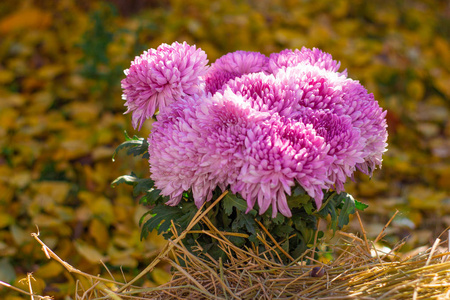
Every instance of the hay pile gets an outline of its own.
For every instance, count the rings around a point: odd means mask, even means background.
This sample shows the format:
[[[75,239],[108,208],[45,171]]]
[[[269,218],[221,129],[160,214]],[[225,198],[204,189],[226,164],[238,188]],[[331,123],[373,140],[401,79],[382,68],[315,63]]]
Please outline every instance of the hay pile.
[[[252,249],[242,249],[234,246],[227,238],[230,234],[218,231],[206,216],[208,209],[197,213],[186,231],[179,234],[174,231],[174,236],[150,265],[130,282],[125,283],[98,277],[81,272],[63,261],[40,240],[37,233],[32,235],[41,244],[48,258],[56,259],[70,272],[75,273],[89,280],[90,286],[84,287],[80,284],[75,292],[75,300],[111,299],[293,299],[450,299],[450,254],[446,245],[438,239],[431,248],[409,257],[401,257],[395,253],[401,244],[388,253],[381,252],[374,247],[375,243],[382,238],[383,232],[372,243],[366,239],[363,226],[363,239],[352,234],[340,233],[339,242],[332,246],[337,258],[326,264],[314,260],[312,251],[304,254],[300,259],[294,260],[288,265],[281,265],[275,262],[277,253],[285,251],[272,241],[269,231],[259,238],[266,244],[266,251],[258,254]],[[187,250],[182,243],[182,239],[197,222],[205,222],[210,230],[203,232],[218,240],[222,248],[230,258],[230,262],[200,259]],[[149,272],[160,262],[165,262],[173,266],[174,272],[171,282],[155,288],[143,288],[133,285],[143,276]],[[30,285],[30,292],[21,291],[35,299],[50,299],[45,297],[34,295]],[[200,244],[197,250],[202,251]]]

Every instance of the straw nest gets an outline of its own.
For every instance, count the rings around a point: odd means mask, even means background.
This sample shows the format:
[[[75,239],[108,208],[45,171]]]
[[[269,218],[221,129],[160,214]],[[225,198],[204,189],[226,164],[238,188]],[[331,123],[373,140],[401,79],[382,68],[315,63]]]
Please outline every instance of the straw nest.
[[[38,234],[32,234],[41,245],[48,258],[56,259],[69,271],[90,281],[90,287],[79,285],[74,293],[77,300],[107,299],[351,299],[450,299],[450,254],[439,239],[429,248],[419,253],[406,257],[396,254],[400,244],[388,253],[384,253],[376,249],[375,245],[382,237],[388,223],[378,237],[373,241],[368,240],[362,227],[362,238],[346,233],[339,233],[340,237],[338,242],[331,246],[336,258],[325,264],[313,259],[314,255],[313,250],[287,265],[279,265],[275,256],[284,251],[273,241],[269,232],[259,237],[266,246],[266,251],[257,254],[253,249],[242,249],[234,246],[227,238],[231,233],[219,232],[206,217],[207,210],[200,210],[184,233],[175,233],[152,263],[130,282],[125,283],[90,275],[76,269],[61,259],[39,239]],[[211,260],[202,260],[187,250],[181,240],[197,222],[205,222],[210,230],[204,232],[219,241],[222,248],[228,255],[229,262]],[[170,282],[155,288],[143,288],[134,284],[161,262],[169,263],[173,268],[173,276]],[[30,285],[30,292],[23,292],[37,299],[50,299],[46,297],[34,295]],[[202,251],[200,244],[197,250]]]

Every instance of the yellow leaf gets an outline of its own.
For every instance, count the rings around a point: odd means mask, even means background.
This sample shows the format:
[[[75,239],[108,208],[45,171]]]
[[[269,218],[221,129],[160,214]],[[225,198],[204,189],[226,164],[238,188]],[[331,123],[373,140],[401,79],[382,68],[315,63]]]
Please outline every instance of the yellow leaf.
[[[87,260],[92,263],[100,263],[98,262],[103,261],[105,262],[107,260],[106,257],[101,254],[97,249],[90,245],[89,245],[82,241],[76,241],[75,240],[74,245],[79,254],[81,255]]]
[[[61,65],[43,65],[38,71],[36,75],[37,77],[42,79],[51,80],[55,77],[60,74],[64,71],[64,67]]]
[[[41,91],[34,94],[31,98],[31,107],[34,113],[43,113],[47,111],[48,109],[52,104],[54,100],[54,95],[51,93],[47,91]]]
[[[120,204],[115,203],[114,208],[114,214],[117,222],[128,222],[129,219],[130,221],[130,215],[134,214],[133,213],[131,206],[128,206]]]
[[[107,160],[111,161],[112,154],[114,151],[111,147],[105,146],[101,146],[96,148],[92,150],[92,156],[95,161],[105,159],[109,159]]]
[[[53,260],[48,263],[42,266],[36,271],[34,273],[35,276],[45,279],[55,277],[61,274],[64,269],[64,267],[58,262]]]
[[[9,70],[0,70],[0,84],[8,84],[12,82],[14,80],[15,76],[13,72]]]
[[[445,166],[445,167],[438,169],[437,172],[439,177],[438,178],[438,182],[437,182],[439,187],[449,189],[450,185],[450,166]]]
[[[172,277],[172,275],[160,268],[155,268],[151,273],[153,280],[159,285],[165,284],[166,283],[170,281]]]
[[[93,103],[78,102],[74,102],[68,105],[67,104],[67,109],[70,116],[80,122],[88,123],[93,125],[98,118],[98,117],[100,110],[99,104]]]
[[[157,230],[153,230],[149,235],[147,239],[146,245],[148,249],[153,249],[157,248],[162,249],[167,243],[167,242],[163,236],[157,233]]]
[[[0,228],[3,228],[8,226],[14,223],[14,219],[10,214],[6,213],[0,212]]]
[[[129,248],[131,247],[133,242],[131,239],[132,234],[124,235],[119,235],[116,233],[113,238],[113,244],[121,248]]]
[[[90,150],[90,148],[88,144],[87,145],[85,140],[68,140],[61,142],[60,146],[62,147],[54,154],[54,158],[57,160],[70,160],[82,157],[89,154]]]
[[[422,100],[425,92],[425,88],[423,83],[419,80],[412,80],[414,81],[410,81],[407,86],[407,92],[410,97],[415,100]]]
[[[67,182],[59,181],[42,181],[44,182],[35,183],[33,186],[35,190],[37,195],[44,195],[49,196],[52,200],[53,202],[58,203],[63,203],[66,198],[71,187],[71,184]]]
[[[96,218],[95,218],[90,222],[89,227],[89,233],[94,239],[98,247],[102,249],[106,249],[109,243],[109,234],[108,230],[106,226],[103,222]]]
[[[444,63],[444,65],[447,65],[447,67],[450,63],[450,43],[446,40],[440,37],[436,37],[434,40],[434,47],[439,56]]]
[[[442,201],[446,196],[446,192],[439,192],[431,188],[419,185],[417,185],[412,187],[409,191],[408,199],[410,207],[414,209],[429,209],[434,210],[438,209],[442,207]]]
[[[23,188],[29,184],[31,180],[31,174],[27,171],[23,171],[25,172],[19,172],[15,173],[11,179],[11,183],[15,186],[19,188]]]
[[[0,128],[4,128],[6,130],[11,128],[12,129],[16,127],[17,126],[17,122],[18,116],[19,114],[17,110],[13,108],[6,108],[0,110]]]
[[[133,250],[131,249],[123,251],[121,251],[114,247],[110,247],[108,250],[108,255],[110,258],[110,263],[113,265],[118,266],[122,266],[131,268],[135,268],[138,266],[138,262],[136,258],[134,257],[133,256]]]
[[[7,295],[5,299],[3,300],[22,300],[27,299],[19,296],[17,296],[11,295]]]
[[[436,81],[434,82],[437,88],[448,97],[450,97],[450,75],[448,74],[446,74],[441,77],[438,77],[434,79]]]
[[[0,33],[8,33],[14,31],[22,30],[27,29],[46,28],[51,24],[52,20],[51,14],[38,9],[30,7],[16,11],[1,20],[0,25]]]
[[[89,207],[94,215],[100,218],[107,225],[111,224],[113,222],[114,218],[113,208],[111,202],[107,199],[103,197],[99,197],[90,203]]]
[[[387,183],[383,181],[379,181],[375,179],[370,180],[372,181],[358,183],[359,191],[360,191],[360,195],[364,197],[373,197],[380,194],[381,192],[386,191],[389,187]]]
[[[58,226],[62,223],[60,221],[51,216],[40,214],[33,218],[32,223],[40,227],[53,227]]]
[[[10,203],[13,198],[15,193],[14,189],[10,189],[12,188],[7,184],[4,184],[0,182],[0,202],[5,203]],[[1,167],[0,169],[0,174],[1,172]],[[1,181],[1,177],[0,179]]]
[[[46,81],[42,79],[33,77],[28,77],[23,80],[22,85],[24,92],[27,93],[31,92],[34,90],[39,90],[43,89],[46,84]]]

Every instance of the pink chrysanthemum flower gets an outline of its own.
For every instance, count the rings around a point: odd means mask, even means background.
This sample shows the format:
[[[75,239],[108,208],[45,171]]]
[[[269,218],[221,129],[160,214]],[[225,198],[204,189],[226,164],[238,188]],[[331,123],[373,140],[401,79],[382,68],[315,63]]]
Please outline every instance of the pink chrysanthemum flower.
[[[327,170],[331,160],[327,154],[329,146],[324,142],[324,138],[318,136],[312,126],[274,115],[272,119],[257,125],[246,140],[245,161],[237,182],[239,191],[248,204],[248,211],[252,209],[257,200],[261,215],[272,205],[272,216],[276,217],[278,211],[288,217],[293,216],[288,206],[286,195],[291,195],[291,188],[298,182],[316,202],[317,208],[321,207],[323,196],[323,190],[328,185]]]
[[[312,65],[302,63],[293,67],[284,68],[279,70],[276,75],[276,78],[280,86],[283,86],[287,89],[297,91],[294,107],[291,111],[295,114],[296,111],[300,111],[305,107],[310,108],[315,110],[320,109],[332,109],[337,105],[343,105],[342,92],[342,87],[346,79],[347,78],[337,73],[328,71]]]
[[[357,163],[357,168],[365,174],[371,175],[377,166],[381,167],[382,159],[382,154],[387,151],[387,139],[388,135],[386,117],[387,112],[382,109],[374,98],[373,94],[369,94],[365,88],[358,81],[347,79],[342,87],[342,93],[343,105],[334,107],[336,112],[348,115],[352,118],[352,124],[361,131],[361,137],[365,139],[364,156],[364,163]]]
[[[234,94],[230,90],[226,90],[223,94],[217,93],[212,97],[210,102],[203,103],[199,109],[197,114],[199,127],[202,131],[202,136],[204,136],[204,144],[197,149],[204,154],[201,166],[208,166],[213,177],[218,179],[221,184],[220,186],[223,190],[229,185],[235,186],[244,159],[245,143],[253,128],[259,123],[270,118],[270,114],[266,112],[261,112],[254,109],[246,102],[244,97]]]
[[[161,195],[170,196],[169,205],[177,205],[181,199],[183,191],[192,190],[195,203],[199,207],[206,201],[211,200],[212,192],[217,186],[224,190],[230,185],[235,185],[243,163],[243,154],[248,130],[263,120],[271,117],[268,113],[262,113],[255,110],[239,96],[227,92],[223,95],[218,93],[212,98],[207,95],[187,97],[172,104],[170,110],[166,110],[157,116],[157,121],[153,123],[153,129],[149,139],[149,146],[151,178],[155,181],[155,186],[161,190]]]
[[[366,140],[361,137],[359,129],[353,126],[351,117],[344,115],[340,116],[328,110],[313,110],[308,108],[300,112],[298,116],[303,123],[312,125],[317,135],[323,137],[325,141],[329,146],[328,154],[331,158],[332,162],[328,169],[327,177],[331,182],[328,188],[334,187],[338,193],[344,191],[344,184],[349,177],[350,179],[356,169],[356,165],[364,162],[364,148],[366,145]]]
[[[268,57],[258,52],[237,51],[224,55],[213,63],[204,78],[206,86],[205,87],[206,92],[213,94],[220,89],[231,79],[247,74],[261,72],[268,72]]]
[[[121,82],[123,93],[122,98],[127,101],[124,105],[128,107],[126,113],[132,112],[132,123],[135,128],[139,127],[140,130],[144,121],[154,115],[157,108],[162,109],[171,103],[184,97],[200,93],[202,81],[201,77],[206,73],[208,61],[205,52],[193,46],[183,43],[174,42],[172,45],[164,44],[160,45],[157,49],[151,49],[145,52],[140,56],[135,58],[129,69],[125,70],[126,77]]]
[[[296,49],[295,51],[288,49],[284,50],[279,53],[274,53],[270,55],[268,64],[270,72],[276,74],[279,69],[296,66],[302,63],[307,64],[318,67],[325,70],[333,72],[337,72],[340,67],[340,62],[333,60],[331,54],[322,51],[316,48],[310,49],[304,47],[300,50]],[[346,69],[341,74],[346,76],[347,74]]]
[[[348,78],[338,73],[325,70],[315,66],[301,64],[294,67],[280,69],[276,76],[277,80],[281,82],[288,88],[294,89],[297,88],[303,92],[293,110],[293,116],[306,107],[315,110],[329,110],[338,115],[348,115],[352,120],[352,125],[360,131],[360,135],[365,144],[364,149],[364,163],[358,163],[357,168],[367,174],[371,174],[371,170],[381,165],[381,155],[386,151],[387,143],[387,127],[385,118],[386,112],[382,110],[377,101],[374,99],[373,94],[368,94],[366,89],[357,81]]]
[[[161,110],[149,138],[150,168],[155,185],[163,195],[170,196],[169,205],[179,204],[183,191],[192,190],[195,203],[199,207],[206,201],[211,200],[213,190],[217,187],[241,194],[248,204],[248,211],[254,207],[257,201],[262,214],[272,205],[273,218],[280,212],[287,217],[292,216],[285,195],[290,195],[292,187],[298,184],[315,200],[318,209],[322,205],[324,189],[334,188],[339,192],[343,191],[345,182],[357,168],[368,174],[381,165],[382,155],[387,146],[386,113],[360,83],[346,77],[346,72],[338,73],[339,63],[328,54],[316,49],[288,50],[266,57],[260,53],[239,51],[224,56],[215,62],[203,77],[199,78],[206,68],[200,51],[186,45],[175,44],[171,46],[163,45],[156,50],[151,50],[141,67],[143,59],[137,60],[128,73],[130,81],[125,81],[129,111],[133,111],[134,125],[140,124],[154,112],[156,105],[171,108]],[[141,88],[140,92],[132,93],[132,78],[143,78],[155,86],[135,84]],[[172,85],[163,80],[163,73],[172,74],[181,83]],[[146,70],[161,80],[147,80],[142,70]],[[181,59],[180,52],[171,48],[185,49],[185,56]]]
[[[278,80],[275,76],[265,74],[261,72],[252,74],[244,75],[228,82],[223,88],[231,90],[235,94],[243,96],[250,105],[256,110],[264,112],[268,112],[272,114],[277,113],[281,116],[287,116],[291,114],[294,107],[303,93],[297,86],[288,86]]]
[[[154,181],[157,188],[161,190],[161,195],[170,196],[169,205],[176,205],[181,201],[183,191],[192,190],[196,204],[199,206],[206,200],[210,200],[212,196],[212,192],[219,183],[211,178],[207,170],[202,167],[202,162],[203,154],[198,150],[204,143],[204,138],[198,130],[196,112],[199,105],[204,101],[203,96],[195,95],[191,97],[186,97],[176,102],[171,105],[171,110],[166,110],[159,114],[156,122],[153,123],[152,132],[148,140],[150,159],[149,158],[151,177]]]

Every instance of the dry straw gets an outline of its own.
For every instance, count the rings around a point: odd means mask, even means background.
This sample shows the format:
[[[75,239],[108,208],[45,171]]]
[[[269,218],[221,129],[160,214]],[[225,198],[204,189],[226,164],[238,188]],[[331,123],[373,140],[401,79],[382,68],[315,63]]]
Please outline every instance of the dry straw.
[[[205,210],[201,209],[195,216],[185,232],[178,233],[172,225],[173,236],[153,262],[134,279],[128,283],[97,277],[78,270],[62,260],[41,241],[38,234],[32,235],[41,245],[48,258],[57,260],[70,272],[82,277],[84,283],[89,282],[89,287],[78,284],[74,299],[78,300],[111,299],[257,299],[450,299],[450,264],[448,247],[438,238],[432,247],[425,251],[410,257],[402,257],[396,254],[397,247],[388,253],[379,252],[374,245],[382,238],[386,226],[374,242],[368,240],[362,227],[363,239],[351,234],[340,232],[340,241],[332,247],[337,258],[328,263],[324,264],[314,260],[312,251],[306,253],[299,259],[295,260],[291,257],[291,263],[287,265],[278,264],[276,257],[281,254],[289,256],[274,240],[270,233],[260,224],[263,234],[257,238],[266,246],[265,252],[256,252],[258,248],[250,249],[242,249],[235,246],[228,240],[227,236],[236,235],[245,237],[245,235],[219,231],[207,217],[207,211],[219,202],[221,198]],[[229,262],[202,259],[187,250],[181,241],[199,221],[209,228],[201,232],[216,239],[229,258]],[[151,271],[159,262],[164,262],[172,266],[174,271],[171,281],[156,288],[144,288],[134,285],[141,277]],[[49,298],[33,294],[31,283],[28,291],[20,291],[36,300]],[[201,251],[203,246],[199,245],[197,251]],[[27,281],[31,282],[32,278],[29,274]],[[15,287],[9,286],[17,291]]]

